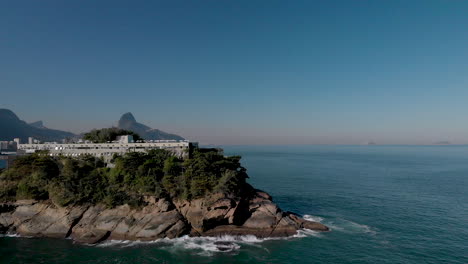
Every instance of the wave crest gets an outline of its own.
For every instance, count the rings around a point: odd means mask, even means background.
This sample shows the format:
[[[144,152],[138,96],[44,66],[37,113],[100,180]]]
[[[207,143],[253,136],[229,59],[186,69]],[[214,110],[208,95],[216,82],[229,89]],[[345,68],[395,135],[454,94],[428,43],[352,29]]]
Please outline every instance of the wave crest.
[[[361,224],[345,219],[341,218],[337,218],[332,220],[323,218],[325,217],[309,215],[305,214],[303,218],[308,221],[318,222],[328,226],[331,230],[335,230],[340,232],[351,233],[366,233],[374,235],[378,232],[373,228],[365,224]]]
[[[170,239],[168,238],[159,239],[151,241],[140,241],[118,240],[108,240],[94,246],[97,247],[129,247],[153,244],[157,244],[163,249],[171,251],[176,251],[182,249],[196,251],[197,254],[202,255],[211,255],[218,252],[234,252],[240,249],[242,245],[254,246],[266,241],[273,240],[285,240],[293,238],[301,238],[310,236],[319,237],[319,233],[311,230],[304,229],[297,231],[297,234],[291,237],[277,238],[259,238],[253,235],[237,236],[226,235],[215,237],[191,237],[187,235],[177,238]]]
[[[303,216],[303,220],[304,219],[308,221],[318,222],[320,223],[325,219],[323,218],[318,216],[308,215],[307,214]]]

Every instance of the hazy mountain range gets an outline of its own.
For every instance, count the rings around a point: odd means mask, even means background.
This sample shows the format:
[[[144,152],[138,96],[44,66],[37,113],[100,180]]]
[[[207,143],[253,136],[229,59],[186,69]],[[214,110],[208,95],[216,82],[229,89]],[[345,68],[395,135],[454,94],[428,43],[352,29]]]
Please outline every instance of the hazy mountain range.
[[[45,127],[43,121],[40,121],[29,123],[19,119],[17,115],[12,111],[8,109],[0,109],[0,141],[7,140],[9,141],[15,138],[20,138],[22,142],[27,142],[28,136],[43,141],[60,141],[66,138],[76,138],[80,136],[70,132],[52,129]],[[150,140],[183,140],[183,137],[156,129],[151,128],[143,124],[137,122],[133,115],[130,112],[123,115],[118,122],[118,127],[123,129],[130,130],[140,135],[142,138]]]
[[[66,138],[71,138],[76,136],[73,133],[64,131],[51,129],[44,127],[42,121],[35,122],[31,124],[29,124],[24,121],[20,120],[16,114],[10,110],[6,109],[0,109],[0,140],[12,140],[15,138],[20,138],[22,142],[27,142],[28,137],[33,137],[45,141],[55,141],[60,140]]]
[[[132,113],[128,112],[128,113],[123,114],[118,123],[119,128],[132,131],[140,135],[142,138],[150,140],[184,140],[184,138],[178,135],[172,134],[156,129],[151,128],[143,124],[137,122],[135,118]]]

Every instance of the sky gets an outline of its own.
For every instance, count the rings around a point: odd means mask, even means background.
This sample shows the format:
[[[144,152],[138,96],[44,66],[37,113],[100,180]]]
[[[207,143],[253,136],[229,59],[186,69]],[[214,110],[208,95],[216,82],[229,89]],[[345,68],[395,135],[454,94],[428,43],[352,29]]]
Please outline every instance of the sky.
[[[76,132],[115,125],[123,113],[132,111],[138,122],[206,144],[228,145],[275,144],[364,144],[371,141],[381,144],[430,144],[441,140],[459,144],[468,143],[468,1],[415,1],[274,1],[251,0],[247,1],[60,1],[19,1],[0,0],[0,108],[9,108],[28,123],[42,119],[47,127]]]

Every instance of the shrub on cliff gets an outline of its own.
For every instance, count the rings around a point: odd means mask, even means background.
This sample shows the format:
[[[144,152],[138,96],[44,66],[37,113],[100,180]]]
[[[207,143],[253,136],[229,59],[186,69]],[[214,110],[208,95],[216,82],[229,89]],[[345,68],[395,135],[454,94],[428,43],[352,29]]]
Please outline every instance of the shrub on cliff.
[[[83,134],[83,139],[91,141],[95,143],[105,143],[107,142],[116,140],[117,137],[123,135],[132,135],[135,141],[138,140],[142,140],[142,139],[139,135],[132,131],[122,129],[114,127],[111,128],[95,129],[94,129],[87,133]]]
[[[214,192],[221,192],[227,194],[238,194],[246,185],[247,172],[240,164],[240,156],[225,157],[216,151],[202,151],[194,150],[192,158],[181,160],[165,150],[152,150],[147,153],[135,152],[128,153],[122,156],[115,156],[113,160],[115,168],[107,168],[103,160],[92,156],[68,157],[53,157],[37,154],[19,157],[10,169],[3,171],[0,175],[0,200],[5,201],[19,199],[50,199],[56,204],[62,206],[89,203],[95,204],[101,202],[111,207],[126,203],[135,206],[140,205],[145,195],[160,197],[168,196],[175,199],[192,199],[199,198]]]
[[[216,191],[224,192],[227,194],[236,194],[244,187],[247,176],[245,168],[240,165],[240,156],[225,157],[214,151],[207,152],[195,151],[192,159],[189,159],[184,162],[184,166],[185,170],[184,175],[185,182],[190,185],[189,198],[195,198],[202,197],[208,193]],[[221,188],[223,184],[228,184],[228,186]]]

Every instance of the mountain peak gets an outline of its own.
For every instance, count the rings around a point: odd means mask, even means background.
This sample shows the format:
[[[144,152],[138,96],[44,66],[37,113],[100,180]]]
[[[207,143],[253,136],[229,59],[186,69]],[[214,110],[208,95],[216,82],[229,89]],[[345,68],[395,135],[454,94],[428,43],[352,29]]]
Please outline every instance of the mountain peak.
[[[19,119],[15,113],[8,109],[0,109],[0,140],[5,140],[9,141],[15,138],[19,138],[23,141],[27,141],[28,137],[33,137],[42,141],[59,141],[65,138],[74,137],[75,135],[69,132],[45,128],[42,121],[39,121],[28,124],[24,121]]]
[[[130,122],[136,122],[136,120],[132,113],[130,112],[126,112],[128,113],[123,114],[121,117],[119,122],[123,121]]]
[[[118,128],[132,131],[140,135],[142,138],[150,140],[183,140],[184,138],[180,136],[173,134],[167,133],[157,129],[152,129],[152,128],[140,123],[138,123],[132,113],[128,112],[123,114],[118,122]]]
[[[0,119],[7,120],[13,120],[18,121],[20,120],[16,114],[12,111],[8,109],[0,109]]]

